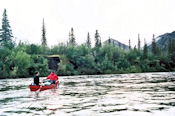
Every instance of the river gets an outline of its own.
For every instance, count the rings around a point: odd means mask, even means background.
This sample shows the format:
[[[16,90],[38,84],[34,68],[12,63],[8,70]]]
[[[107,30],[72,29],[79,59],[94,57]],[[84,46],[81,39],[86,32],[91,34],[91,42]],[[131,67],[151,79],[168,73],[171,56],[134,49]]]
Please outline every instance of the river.
[[[49,115],[70,116],[74,115],[75,116],[79,115],[84,116],[109,116],[113,115],[126,116],[175,116],[175,73],[170,72],[168,73],[147,73],[125,74],[103,75],[96,75],[74,76],[60,76],[60,81],[59,85],[57,89],[47,90],[38,93],[34,92],[30,92],[28,85],[34,80],[32,78],[14,79],[4,79],[0,80],[0,116],[11,116],[15,115],[20,116],[33,115]],[[40,80],[44,79],[43,76]]]

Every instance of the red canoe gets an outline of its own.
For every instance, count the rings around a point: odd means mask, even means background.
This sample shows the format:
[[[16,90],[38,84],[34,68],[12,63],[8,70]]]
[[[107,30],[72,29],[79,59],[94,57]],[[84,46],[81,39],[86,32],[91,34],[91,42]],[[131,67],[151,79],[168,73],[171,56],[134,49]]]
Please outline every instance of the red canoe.
[[[30,91],[38,91],[36,90],[40,91],[43,91],[49,89],[56,88],[59,82],[60,81],[56,81],[56,83],[54,84],[42,86],[43,85],[29,85]]]

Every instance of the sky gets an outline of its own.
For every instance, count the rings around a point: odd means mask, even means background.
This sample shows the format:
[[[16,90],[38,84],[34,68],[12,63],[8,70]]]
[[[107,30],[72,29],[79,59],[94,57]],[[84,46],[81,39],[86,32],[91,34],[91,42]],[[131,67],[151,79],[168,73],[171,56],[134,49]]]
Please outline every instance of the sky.
[[[94,38],[95,30],[98,30],[102,40],[102,42],[106,40],[110,37],[119,41],[123,43],[128,44],[130,38],[132,47],[137,44],[138,38],[138,34],[140,34],[141,44],[143,46],[145,38],[147,43],[150,43],[152,40],[152,35],[158,36],[165,33],[175,31],[175,0],[0,0],[0,27],[1,25],[2,15],[5,7],[6,8],[8,17],[12,30],[14,37],[17,42],[21,41],[30,43],[41,44],[41,39],[42,21],[44,17],[45,22],[47,43],[50,46],[58,45],[58,43],[68,41],[69,32],[73,26],[74,32],[77,43],[80,44],[85,42],[87,37],[87,33],[89,32],[92,43],[94,44]]]

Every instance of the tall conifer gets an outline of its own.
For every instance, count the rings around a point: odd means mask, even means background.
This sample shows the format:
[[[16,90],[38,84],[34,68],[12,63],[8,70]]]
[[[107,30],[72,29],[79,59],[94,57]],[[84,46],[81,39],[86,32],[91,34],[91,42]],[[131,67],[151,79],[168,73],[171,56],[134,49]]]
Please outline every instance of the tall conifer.
[[[74,29],[72,28],[71,28],[71,32],[69,34],[69,45],[73,46],[77,45],[76,44],[74,33]]]
[[[157,48],[155,40],[155,35],[153,33],[152,44],[152,53],[156,55],[157,55]]]
[[[12,30],[9,23],[7,16],[6,9],[4,9],[2,21],[2,29],[0,31],[1,31],[0,34],[0,44],[7,47],[13,47],[14,45],[14,43],[12,39],[13,38],[12,31]]]
[[[143,55],[144,59],[146,59],[148,55],[148,50],[146,40],[144,38],[144,46]]]
[[[140,39],[140,34],[138,34],[138,50],[140,50],[141,46],[140,48],[141,44]]]
[[[42,46],[47,46],[46,34],[45,23],[43,18],[42,32],[42,39],[41,41],[42,43],[41,42]]]
[[[91,48],[91,44],[90,35],[88,31],[87,37],[86,44],[88,48]]]
[[[98,32],[98,30],[96,30],[95,37],[95,47],[99,47],[97,48],[101,47],[101,40],[100,36]]]
[[[129,50],[131,50],[131,42],[129,38]]]

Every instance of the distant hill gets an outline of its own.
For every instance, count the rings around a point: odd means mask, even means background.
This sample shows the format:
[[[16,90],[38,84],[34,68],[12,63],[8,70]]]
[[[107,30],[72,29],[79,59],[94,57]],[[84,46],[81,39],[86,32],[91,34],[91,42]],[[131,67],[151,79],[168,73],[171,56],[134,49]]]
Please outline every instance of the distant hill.
[[[174,31],[170,33],[166,33],[161,35],[156,38],[157,47],[158,45],[161,49],[166,51],[167,49],[168,51],[168,46],[170,38],[171,39],[175,39],[175,31]],[[151,48],[151,45],[148,46]]]
[[[168,49],[169,40],[171,39],[172,41],[174,39],[175,41],[175,31],[174,31],[170,33],[166,33],[159,36],[154,39],[156,39],[156,43],[159,48],[165,51],[169,50]],[[109,43],[113,44],[117,47],[124,48],[125,50],[129,50],[129,46],[120,42],[117,40],[110,38],[103,43]],[[148,44],[148,48],[151,49],[151,44],[152,43]]]
[[[129,50],[129,46],[120,42],[117,40],[110,38],[107,40],[103,42],[106,43],[110,43],[115,45],[113,46],[119,47],[126,50]]]

